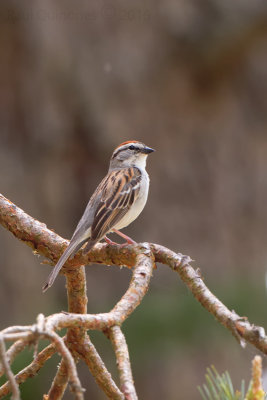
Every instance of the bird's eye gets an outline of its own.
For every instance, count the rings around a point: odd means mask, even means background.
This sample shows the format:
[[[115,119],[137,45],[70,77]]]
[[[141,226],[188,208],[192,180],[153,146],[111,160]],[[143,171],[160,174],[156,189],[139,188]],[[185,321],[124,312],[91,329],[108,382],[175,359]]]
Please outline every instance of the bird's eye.
[[[135,150],[135,146],[134,145],[130,145],[129,148],[131,150]]]

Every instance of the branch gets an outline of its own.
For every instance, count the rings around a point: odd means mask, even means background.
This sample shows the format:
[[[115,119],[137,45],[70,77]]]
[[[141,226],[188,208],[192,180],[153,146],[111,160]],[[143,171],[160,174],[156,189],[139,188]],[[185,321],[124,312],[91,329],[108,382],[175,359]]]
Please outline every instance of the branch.
[[[12,392],[12,400],[20,400],[20,394],[18,386],[14,376],[7,359],[6,352],[5,344],[3,336],[0,336],[0,357],[2,365],[3,368],[8,379],[9,380]]]
[[[79,356],[84,360],[98,385],[101,388],[108,398],[115,400],[125,400],[124,396],[115,383],[106,367],[94,346],[88,336],[84,341],[80,343],[79,350]]]
[[[55,354],[55,348],[54,344],[51,344],[41,351],[33,361],[33,362],[26,367],[17,374],[16,374],[15,378],[17,383],[20,384],[24,382],[29,378],[36,376],[36,375],[47,360],[54,354]],[[2,398],[7,395],[10,391],[11,387],[9,382],[4,383],[0,388],[0,398]]]
[[[127,343],[126,342],[125,337],[121,330],[120,326],[112,326],[109,331],[109,336],[113,346],[115,352],[119,374],[120,380],[120,385],[121,389],[125,396],[125,399],[130,400],[137,400],[137,395],[135,390],[130,361]]]
[[[68,330],[66,342],[74,358],[78,361],[78,357],[83,359],[88,366],[97,383],[104,392],[110,398],[122,400],[123,396],[112,379],[102,360],[86,332],[86,330],[76,326]],[[69,311],[75,313],[81,313],[85,314],[87,310],[86,278],[84,266],[81,266],[66,275],[67,283],[68,307]],[[66,363],[62,360],[51,388],[48,394],[48,398],[55,399],[61,399],[67,386],[68,378]]]
[[[69,242],[47,228],[45,224],[38,221],[30,216],[21,209],[0,194],[0,224],[12,233],[18,239],[22,241],[33,249],[35,254],[39,254],[49,259],[55,264],[62,253],[67,246]],[[122,265],[132,267],[135,263],[136,252],[134,246],[128,246],[122,249],[118,246],[108,246],[105,244],[96,244],[89,253],[85,255],[80,250],[72,259],[67,261],[62,269],[64,273],[83,265],[87,265],[91,263],[98,263],[108,265]]]
[[[56,400],[62,398],[66,389],[68,382],[68,374],[67,365],[66,363],[63,359],[60,364],[57,372],[47,396],[47,399],[52,399]]]
[[[44,317],[40,314],[37,319],[37,324],[33,325],[30,330],[28,326],[24,327],[24,328],[20,326],[6,329],[2,331],[1,335],[1,339],[9,341],[14,339],[14,337],[16,341],[18,338],[23,339],[27,338],[28,341],[34,343],[42,337],[50,340],[54,343],[55,347],[62,357],[67,367],[68,377],[70,381],[71,389],[73,391],[76,400],[84,400],[83,391],[78,377],[75,363],[72,357],[70,352],[66,346],[63,339],[57,334],[53,331],[46,328],[45,323]],[[3,362],[4,367],[9,379],[9,387],[11,387],[14,394],[14,380],[7,369],[5,363]],[[5,354],[1,357],[5,362]]]
[[[121,325],[124,321],[136,308],[142,300],[148,288],[154,265],[154,259],[147,243],[144,244],[137,247],[140,252],[136,258],[137,262],[136,266],[133,270],[133,275],[128,289],[121,299],[109,313],[89,314],[60,313],[52,315],[46,318],[46,325],[48,330],[55,330],[77,326],[88,329],[99,330],[103,331],[114,325]]]
[[[19,340],[13,344],[6,352],[6,358],[8,363],[11,364],[17,355],[22,351],[23,351],[26,346],[28,346],[29,343],[27,341],[23,340]],[[1,377],[4,373],[5,372],[3,366],[0,365],[0,375]]]
[[[70,381],[71,390],[75,396],[75,400],[83,400],[84,398],[83,394],[84,390],[81,385],[77,372],[76,366],[72,356],[70,352],[65,344],[63,339],[58,335],[54,332],[46,331],[40,332],[40,335],[44,336],[53,341],[56,347],[58,352],[61,354],[67,369],[69,381]]]
[[[194,270],[188,263],[182,264],[180,256],[165,247],[158,245],[150,245],[154,253],[156,260],[169,266],[172,270],[176,271],[195,297],[205,309],[211,313],[221,324],[231,331],[233,335],[238,341],[244,347],[246,341],[253,345],[265,354],[267,354],[267,338],[263,327],[256,326],[248,321],[246,317],[241,317],[233,311],[231,312],[206,286],[201,278],[199,270]]]
[[[86,280],[85,274],[85,270],[83,266],[82,266],[74,270],[72,274],[66,274],[67,284],[68,308],[70,312],[77,313],[86,313],[87,309]],[[68,383],[68,367],[65,360],[62,359],[58,370],[48,394],[48,399],[60,399],[62,398]],[[78,344],[83,337],[85,336],[86,332],[85,330],[78,327],[75,327],[68,330],[66,340],[65,342],[74,358],[77,362],[77,357],[75,357],[75,353],[74,344]]]
[[[155,261],[165,264],[178,274],[197,300],[223,325],[238,339],[242,346],[247,341],[267,355],[267,339],[264,328],[255,326],[229,309],[215,297],[205,285],[198,270],[194,270],[190,264],[190,257],[175,253],[160,245],[144,243],[139,245],[122,247],[114,245],[109,245],[98,243],[86,256],[79,251],[73,259],[68,261],[62,269],[67,278],[67,284],[69,292],[69,304],[71,313],[60,313],[49,316],[45,319],[46,332],[51,333],[50,339],[57,337],[54,331],[64,328],[70,328],[71,336],[68,341],[72,354],[85,360],[91,371],[99,371],[101,378],[97,379],[97,372],[93,373],[98,383],[111,399],[123,399],[123,395],[116,386],[93,345],[89,341],[85,331],[90,329],[110,331],[118,361],[119,373],[124,395],[128,390],[134,400],[136,395],[134,389],[131,374],[127,347],[119,327],[130,315],[141,302],[148,288]],[[91,314],[86,314],[86,291],[83,266],[91,263],[97,263],[111,265],[126,266],[133,269],[133,275],[129,287],[124,295],[109,313]],[[63,239],[0,195],[0,223],[14,234],[19,239],[31,246],[35,251],[48,258],[55,264],[69,242]],[[5,329],[0,334],[4,335],[5,340],[34,340],[33,326],[23,327],[18,326]],[[77,386],[75,365],[72,356],[70,361],[68,350],[60,346],[57,341],[57,346],[68,366],[68,371],[72,380],[72,385]],[[116,343],[120,343],[123,352],[120,356]],[[84,286],[80,293],[75,287],[79,288],[80,283]],[[74,344],[75,335],[78,340],[78,345]],[[79,385],[77,395],[82,396]],[[107,386],[111,389],[108,395]],[[6,384],[0,388],[0,397],[2,389]]]

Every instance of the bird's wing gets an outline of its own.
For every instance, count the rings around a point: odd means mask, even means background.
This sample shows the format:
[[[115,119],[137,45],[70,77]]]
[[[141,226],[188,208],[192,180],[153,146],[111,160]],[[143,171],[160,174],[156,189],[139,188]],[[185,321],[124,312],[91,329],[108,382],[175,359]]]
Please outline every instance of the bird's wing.
[[[96,242],[100,240],[122,219],[136,199],[140,191],[141,171],[134,167],[125,169],[111,171],[100,183],[90,200],[80,221],[79,222],[67,248],[60,258],[49,276],[47,281],[43,287],[43,291],[46,291],[53,283],[64,263],[81,248],[84,243],[89,240],[92,248]]]
[[[101,197],[97,206],[91,228],[91,239],[97,241],[104,237],[125,215],[138,196],[140,191],[141,171],[135,167],[111,171],[98,189],[101,193]]]

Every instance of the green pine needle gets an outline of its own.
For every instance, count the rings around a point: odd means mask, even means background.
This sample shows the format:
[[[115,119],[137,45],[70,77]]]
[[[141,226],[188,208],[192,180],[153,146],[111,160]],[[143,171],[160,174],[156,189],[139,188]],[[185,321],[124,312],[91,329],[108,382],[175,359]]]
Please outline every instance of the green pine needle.
[[[234,391],[233,385],[229,374],[227,371],[220,376],[214,366],[210,366],[212,367],[207,369],[207,374],[205,375],[206,383],[201,387],[197,387],[200,393],[203,400],[245,400],[245,385],[243,380],[242,382],[240,391]]]

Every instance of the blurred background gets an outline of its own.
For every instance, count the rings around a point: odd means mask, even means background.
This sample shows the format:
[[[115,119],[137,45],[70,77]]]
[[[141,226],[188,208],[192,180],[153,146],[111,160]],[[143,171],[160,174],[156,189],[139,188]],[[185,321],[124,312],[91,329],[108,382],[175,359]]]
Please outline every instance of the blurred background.
[[[91,194],[106,172],[113,148],[123,141],[131,139],[140,140],[157,150],[148,160],[148,170],[151,180],[150,196],[144,212],[125,232],[136,240],[160,243],[175,251],[190,255],[195,261],[194,266],[199,267],[207,285],[227,306],[257,325],[266,326],[267,208],[267,1],[224,0],[106,1],[73,1],[10,0],[0,2],[0,185],[2,193],[17,205],[65,238],[70,238]],[[149,292],[141,305],[124,325],[132,362],[135,380],[140,399],[150,400],[201,399],[196,386],[203,383],[206,368],[213,363],[220,372],[228,370],[237,389],[242,378],[250,379],[250,362],[257,351],[251,347],[242,349],[228,331],[217,323],[194,299],[189,291],[174,273],[160,264],[154,274]],[[40,290],[51,268],[2,227],[0,231],[1,269],[0,292],[0,329],[17,324],[31,324],[40,312],[46,315],[66,309],[66,294],[62,275],[45,295]],[[102,266],[91,266],[87,268],[88,286],[88,313],[109,311],[125,291],[131,275],[129,271]],[[36,399],[49,389],[59,358],[54,357],[37,377],[22,385],[23,399]],[[99,333],[93,333],[92,338],[108,366],[116,376],[115,360],[108,340]],[[101,400],[105,398],[94,382],[86,368],[81,364],[79,370],[82,384],[87,390],[86,398]],[[26,350],[14,365],[15,372],[31,360],[32,352]],[[67,390],[64,399],[72,398]]]

